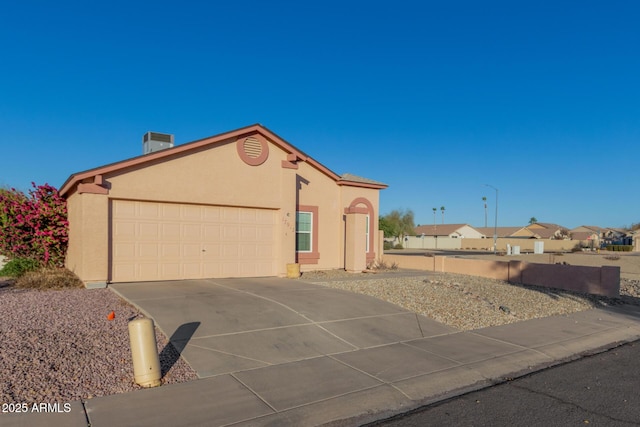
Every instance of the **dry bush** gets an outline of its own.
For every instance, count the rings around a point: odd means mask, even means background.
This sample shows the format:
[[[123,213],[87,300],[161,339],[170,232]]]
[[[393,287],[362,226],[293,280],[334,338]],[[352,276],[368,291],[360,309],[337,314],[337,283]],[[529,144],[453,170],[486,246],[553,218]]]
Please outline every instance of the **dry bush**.
[[[40,289],[40,290],[51,289],[76,288],[80,288],[84,287],[84,283],[72,272],[65,268],[44,268],[39,270],[25,273],[24,275],[16,279],[15,286],[19,288]]]

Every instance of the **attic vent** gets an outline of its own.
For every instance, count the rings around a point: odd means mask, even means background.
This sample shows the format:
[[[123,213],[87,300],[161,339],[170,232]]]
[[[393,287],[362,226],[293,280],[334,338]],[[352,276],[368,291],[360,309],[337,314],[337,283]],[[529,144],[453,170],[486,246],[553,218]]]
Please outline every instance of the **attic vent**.
[[[239,138],[236,142],[236,146],[239,157],[247,164],[251,166],[258,166],[265,162],[269,154],[269,148],[266,139],[262,137],[262,135],[257,134],[243,138]]]
[[[243,146],[245,153],[248,157],[254,159],[259,157],[262,153],[262,146],[259,140],[253,137],[249,137],[244,140]]]

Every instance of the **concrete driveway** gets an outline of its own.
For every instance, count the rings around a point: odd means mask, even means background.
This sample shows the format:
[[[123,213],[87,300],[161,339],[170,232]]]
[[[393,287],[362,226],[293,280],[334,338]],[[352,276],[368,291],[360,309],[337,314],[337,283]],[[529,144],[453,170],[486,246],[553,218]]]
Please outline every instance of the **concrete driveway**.
[[[105,426],[208,425],[212,426],[317,425],[357,425],[486,386],[573,358],[578,354],[640,337],[640,309],[590,310],[566,316],[556,316],[466,332],[462,332],[371,297],[324,287],[300,280],[262,278],[258,279],[223,279],[110,285],[112,289],[133,303],[154,320],[200,376],[200,380],[90,399],[79,406],[85,410],[68,414],[78,425]]]
[[[348,353],[358,350],[458,332],[455,329],[371,297],[324,287],[303,281],[278,278],[251,278],[247,279],[217,279],[148,283],[114,284],[112,288],[152,318],[201,378],[300,361],[331,355],[348,358]],[[432,363],[445,368],[447,361],[436,357]]]

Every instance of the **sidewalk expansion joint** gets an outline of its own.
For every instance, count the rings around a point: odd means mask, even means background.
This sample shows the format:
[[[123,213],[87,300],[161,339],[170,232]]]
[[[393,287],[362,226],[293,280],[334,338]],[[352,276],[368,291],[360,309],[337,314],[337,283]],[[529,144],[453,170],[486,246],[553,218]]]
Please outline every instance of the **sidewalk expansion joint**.
[[[386,385],[390,386],[399,392],[408,399],[412,400],[410,396],[409,396],[403,391],[397,387],[393,383],[382,379],[347,363],[329,355],[326,356],[343,365],[361,373],[380,382],[381,384],[374,386],[368,388],[377,387],[381,385]],[[366,388],[362,390],[369,389]]]
[[[228,374],[244,387],[248,390],[255,396],[272,410],[275,412],[273,413],[278,413],[279,411],[268,402],[254,390],[248,385],[246,384],[237,377],[233,373]]]

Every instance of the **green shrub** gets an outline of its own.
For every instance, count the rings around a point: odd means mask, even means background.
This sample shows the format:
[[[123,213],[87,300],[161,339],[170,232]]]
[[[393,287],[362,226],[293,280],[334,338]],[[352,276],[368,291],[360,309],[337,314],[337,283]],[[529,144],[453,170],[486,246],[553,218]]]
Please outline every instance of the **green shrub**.
[[[393,248],[393,244],[391,242],[385,241],[384,241],[383,245],[383,249],[386,250],[394,249]]]
[[[398,243],[392,248],[397,249],[403,249],[405,248],[401,245],[403,244]]]
[[[616,251],[629,252],[633,250],[633,246],[631,245],[607,245],[605,250],[612,251]]]
[[[26,273],[32,271],[38,270],[41,266],[39,262],[35,260],[28,258],[16,258],[7,262],[1,270],[0,268],[0,276],[5,276],[17,278],[22,276]]]

